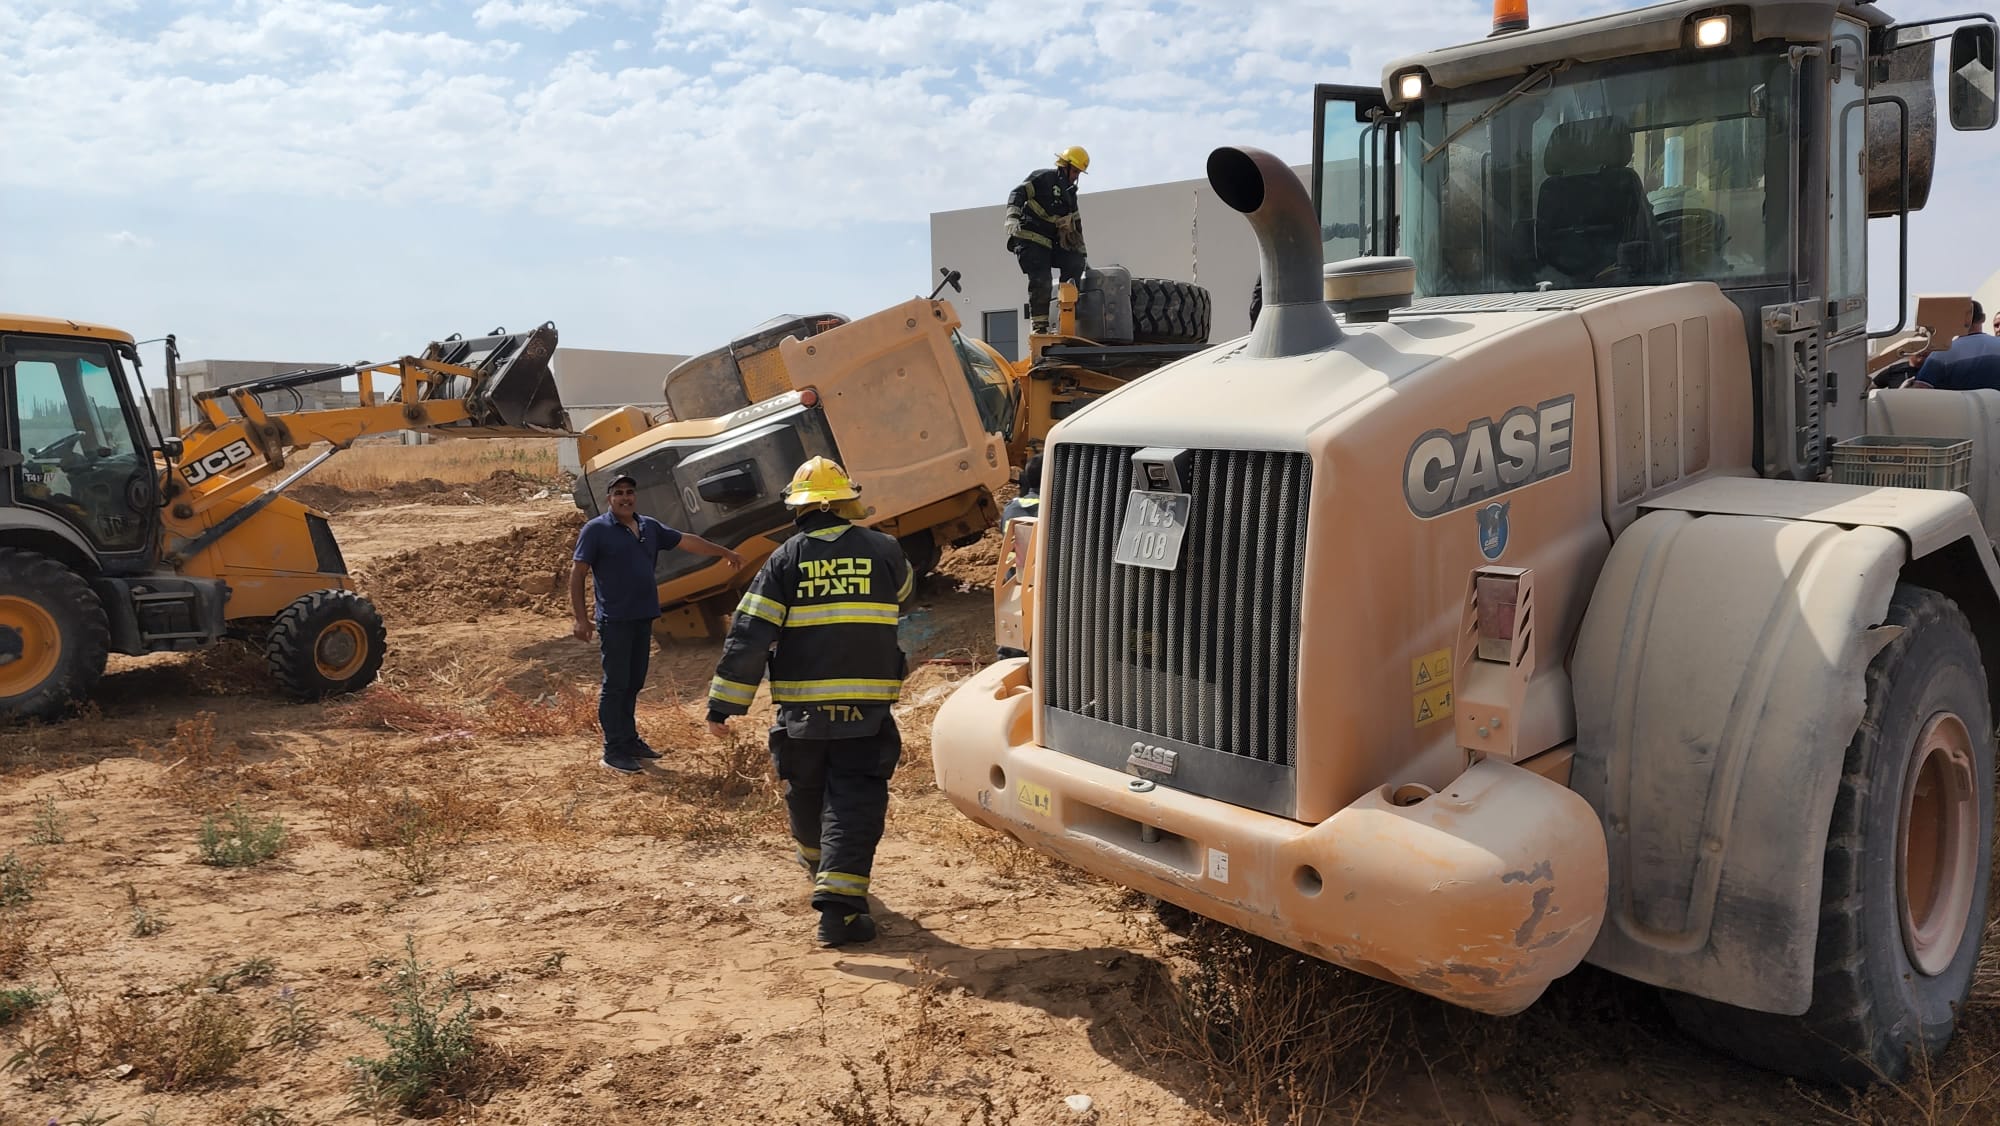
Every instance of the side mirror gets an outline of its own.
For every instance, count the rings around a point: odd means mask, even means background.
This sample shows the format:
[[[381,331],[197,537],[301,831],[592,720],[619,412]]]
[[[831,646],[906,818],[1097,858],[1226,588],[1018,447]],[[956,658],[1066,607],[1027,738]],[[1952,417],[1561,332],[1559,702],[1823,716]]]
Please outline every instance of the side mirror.
[[[1954,129],[1962,131],[1981,131],[1993,128],[1996,123],[1996,84],[1995,75],[1996,29],[1995,24],[1982,22],[1961,27],[1952,33],[1947,80],[1947,96],[1949,119]]]
[[[12,449],[0,449],[0,470],[8,469],[20,466],[25,463],[25,456],[21,451]]]

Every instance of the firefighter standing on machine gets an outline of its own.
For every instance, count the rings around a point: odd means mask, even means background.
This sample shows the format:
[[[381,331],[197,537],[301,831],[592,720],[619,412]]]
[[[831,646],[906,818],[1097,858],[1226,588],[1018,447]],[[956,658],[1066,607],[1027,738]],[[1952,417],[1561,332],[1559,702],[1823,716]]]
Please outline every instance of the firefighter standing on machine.
[[[884,827],[890,777],[900,757],[901,742],[890,708],[898,698],[907,662],[897,642],[898,608],[914,589],[913,571],[893,537],[852,524],[859,489],[836,462],[816,456],[800,466],[785,494],[800,530],[768,559],[738,604],[710,692],[708,718],[711,734],[726,739],[726,720],[747,711],[768,668],[777,717],[768,737],[776,770],[782,782],[798,861],[814,879],[813,906],[820,911],[818,939],[826,947],[868,942],[876,936],[867,896],[873,858]]]
[[[1052,294],[1049,270],[1058,269],[1064,282],[1076,282],[1088,265],[1075,184],[1089,166],[1089,156],[1082,147],[1072,145],[1056,155],[1056,167],[1036,170],[1010,192],[1005,228],[1007,249],[1015,255],[1028,280],[1028,313],[1034,333],[1047,334],[1051,327],[1050,305]]]

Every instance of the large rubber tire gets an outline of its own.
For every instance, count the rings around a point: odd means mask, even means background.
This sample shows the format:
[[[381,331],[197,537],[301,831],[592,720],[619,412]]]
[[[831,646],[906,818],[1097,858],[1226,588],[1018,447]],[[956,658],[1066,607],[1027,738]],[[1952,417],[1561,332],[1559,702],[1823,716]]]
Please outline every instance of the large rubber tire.
[[[1800,1017],[1760,1013],[1678,993],[1666,993],[1667,1006],[1684,1031],[1758,1066],[1809,1080],[1853,1086],[1901,1081],[1919,1060],[1935,1061],[1948,1043],[1972,985],[1984,928],[1994,823],[1994,734],[1980,652],[1970,626],[1955,602],[1933,591],[1904,584],[1895,591],[1886,623],[1905,631],[1877,656],[1867,672],[1867,709],[1847,753],[1827,841],[1811,1007]],[[1932,971],[1917,964],[1921,950]]]
[[[0,720],[50,719],[88,697],[105,670],[109,648],[109,628],[102,604],[83,578],[58,561],[33,552],[0,548],[0,663]]]
[[[285,694],[302,702],[357,691],[374,682],[386,653],[386,629],[371,601],[350,591],[322,590],[298,598],[274,619],[265,646],[267,665]]]
[[[1208,341],[1211,325],[1211,299],[1208,291],[1200,286],[1171,279],[1135,278],[1131,280],[1134,343],[1181,344],[1202,344]]]
[[[934,571],[941,558],[942,550],[932,532],[926,530],[901,537],[898,542],[913,570],[913,582],[921,582]]]

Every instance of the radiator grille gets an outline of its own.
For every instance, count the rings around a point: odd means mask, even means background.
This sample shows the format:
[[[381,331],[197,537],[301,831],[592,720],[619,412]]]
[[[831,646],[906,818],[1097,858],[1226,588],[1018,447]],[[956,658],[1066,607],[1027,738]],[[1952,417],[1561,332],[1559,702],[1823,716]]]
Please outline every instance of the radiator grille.
[[[1169,572],[1111,562],[1131,483],[1133,447],[1059,444],[1044,510],[1048,538],[1043,621],[1043,704],[1047,707],[1192,745],[1285,767],[1296,765],[1297,651],[1311,464],[1304,454],[1255,451],[1194,451],[1191,474],[1192,506],[1180,566]]]

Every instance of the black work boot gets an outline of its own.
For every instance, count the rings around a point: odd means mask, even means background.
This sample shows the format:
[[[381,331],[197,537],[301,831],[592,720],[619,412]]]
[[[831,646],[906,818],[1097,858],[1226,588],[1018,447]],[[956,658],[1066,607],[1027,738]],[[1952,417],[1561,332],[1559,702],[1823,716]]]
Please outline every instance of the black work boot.
[[[818,940],[821,946],[836,947],[870,942],[877,937],[877,927],[867,912],[851,912],[845,907],[822,908],[818,931]]]

